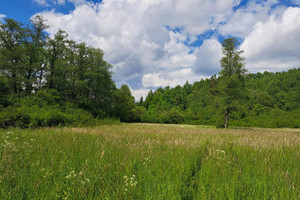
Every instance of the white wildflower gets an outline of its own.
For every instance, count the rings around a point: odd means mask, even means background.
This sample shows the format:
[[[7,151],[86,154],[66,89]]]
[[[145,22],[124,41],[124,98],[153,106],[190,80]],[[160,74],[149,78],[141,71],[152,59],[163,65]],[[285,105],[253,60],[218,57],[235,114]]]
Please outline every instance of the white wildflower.
[[[71,175],[68,175],[64,178],[68,179],[71,178]]]

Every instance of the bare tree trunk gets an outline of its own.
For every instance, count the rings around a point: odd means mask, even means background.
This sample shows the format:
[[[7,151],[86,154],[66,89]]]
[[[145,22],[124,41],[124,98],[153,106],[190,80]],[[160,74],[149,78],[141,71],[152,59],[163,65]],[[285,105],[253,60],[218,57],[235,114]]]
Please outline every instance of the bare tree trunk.
[[[228,128],[228,123],[229,115],[229,111],[230,110],[226,109],[225,114],[225,126],[223,127]]]

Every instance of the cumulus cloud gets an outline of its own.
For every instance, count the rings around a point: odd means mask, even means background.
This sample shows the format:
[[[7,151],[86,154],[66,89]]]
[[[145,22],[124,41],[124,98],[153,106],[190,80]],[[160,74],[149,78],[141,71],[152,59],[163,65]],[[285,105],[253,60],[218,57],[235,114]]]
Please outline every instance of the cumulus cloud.
[[[138,102],[139,102],[139,101],[142,96],[145,101],[145,97],[149,94],[147,93],[151,90],[149,89],[137,89],[137,90],[130,88],[132,95],[133,96],[135,97],[135,101]]]
[[[245,40],[241,47],[245,52],[248,64],[249,71],[258,71],[264,68],[272,71],[286,69],[297,64],[297,52],[299,37],[297,8],[288,8],[284,5],[279,5],[279,0],[249,1],[246,5],[240,6],[241,0],[116,0],[104,0],[100,3],[91,3],[91,1],[77,0],[34,0],[47,4],[63,4],[67,2],[75,3],[75,9],[67,14],[59,13],[54,9],[38,13],[43,15],[48,21],[50,34],[54,34],[60,28],[68,32],[70,37],[79,42],[83,41],[89,44],[103,49],[105,53],[105,59],[113,65],[114,79],[119,87],[122,84],[129,84],[136,94],[140,94],[148,88],[153,88],[163,86],[175,86],[179,84],[184,84],[186,80],[191,82],[199,80],[203,77],[208,77],[220,71],[221,45],[217,35],[228,36],[235,36]],[[199,42],[198,36],[208,31],[216,32],[211,36]],[[202,45],[195,46],[198,42]]]
[[[282,16],[270,16],[268,21],[264,23],[259,21],[255,26],[254,30],[246,37],[241,47],[245,52],[244,54],[247,60],[247,65],[253,72],[266,70],[271,71],[279,71],[288,69],[294,67],[300,67],[300,51],[299,53],[300,45],[299,41],[300,39],[300,8],[291,8],[286,9]]]
[[[223,35],[227,36],[228,35],[237,37],[244,38],[255,28],[255,24],[259,21],[262,22],[266,22],[269,18],[270,13],[272,13],[272,15],[282,15],[283,11],[287,8],[285,6],[281,6],[279,5],[275,7],[273,6],[278,4],[278,0],[267,0],[265,1],[248,1],[248,2],[245,6],[240,8],[236,10],[226,23],[218,27],[218,31]]]
[[[114,76],[117,82],[121,82],[125,83],[132,82],[136,79],[141,78],[146,74],[160,73],[164,71],[166,73],[171,73],[179,68],[187,68],[192,66],[196,60],[196,54],[190,52],[194,49],[187,45],[187,43],[193,41],[196,35],[201,33],[207,29],[210,29],[230,15],[232,6],[236,5],[239,1],[229,0],[219,0],[215,2],[207,0],[198,1],[190,0],[157,0],[153,1],[141,0],[127,0],[123,1],[111,0],[105,0],[100,4],[95,4],[89,3],[78,5],[75,10],[68,14],[57,13],[55,10],[47,11],[40,13],[47,19],[50,26],[49,33],[54,34],[60,28],[67,31],[72,39],[79,41],[84,41],[91,45],[94,45],[104,50],[106,59],[114,66]],[[179,28],[183,30],[175,32],[171,29]],[[191,79],[187,76],[183,82]],[[175,81],[167,80],[167,82],[173,83]],[[191,71],[190,75],[195,72]],[[204,48],[201,52],[205,52]]]
[[[160,73],[153,73],[144,75],[142,79],[144,87],[164,87],[169,86],[174,87],[178,85],[183,85],[187,80],[190,82],[198,81],[202,79],[208,78],[208,76],[198,75],[194,73],[193,72],[191,68],[183,68],[185,69],[181,69],[167,73],[162,72]]]
[[[211,75],[216,74],[220,71],[220,60],[222,56],[221,50],[222,46],[221,45],[217,40],[213,39],[208,39],[210,40],[205,40],[202,46],[196,49],[196,57],[197,57],[196,61],[193,66],[193,71],[198,74],[206,75],[207,76]]]
[[[2,18],[6,18],[6,15],[2,14],[0,14],[0,20]]]

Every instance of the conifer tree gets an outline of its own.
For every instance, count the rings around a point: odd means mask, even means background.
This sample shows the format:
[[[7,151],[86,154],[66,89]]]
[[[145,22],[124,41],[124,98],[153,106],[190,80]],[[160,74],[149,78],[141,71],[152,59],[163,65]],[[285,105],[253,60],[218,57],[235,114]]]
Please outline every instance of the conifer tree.
[[[221,89],[221,99],[222,97],[225,113],[225,122],[224,127],[227,128],[228,126],[229,115],[232,110],[234,110],[239,101],[243,95],[244,91],[244,76],[246,72],[245,63],[245,59],[240,55],[244,52],[237,49],[239,43],[236,38],[228,38],[223,41],[222,46],[222,52],[224,56],[220,61],[221,67],[220,77]]]

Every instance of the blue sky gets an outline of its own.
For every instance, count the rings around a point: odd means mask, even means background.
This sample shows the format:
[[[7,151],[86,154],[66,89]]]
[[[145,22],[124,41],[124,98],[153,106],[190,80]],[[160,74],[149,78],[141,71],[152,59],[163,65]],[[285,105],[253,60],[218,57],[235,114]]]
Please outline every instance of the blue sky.
[[[105,59],[113,65],[113,78],[119,87],[122,84],[128,84],[136,98],[147,93],[149,89],[160,87],[181,85],[187,81],[192,82],[215,75],[220,71],[221,43],[224,38],[231,37],[237,37],[241,42],[240,49],[244,50],[244,56],[247,62],[246,67],[250,72],[277,71],[282,71],[300,66],[300,0],[181,0],[105,0],[101,1],[71,0],[0,0],[0,18],[9,17],[24,23],[28,23],[30,18],[37,13],[43,15],[50,27],[47,31],[51,36],[60,28],[68,32],[70,37],[79,42],[83,41],[91,45],[102,49],[105,53]]]
[[[31,16],[35,14],[36,13],[49,9],[56,9],[58,12],[67,13],[71,12],[75,8],[74,4],[70,3],[68,3],[65,5],[59,5],[45,6],[37,3],[31,0],[0,0],[0,13],[6,15],[7,17],[12,18],[23,23],[28,23]]]

